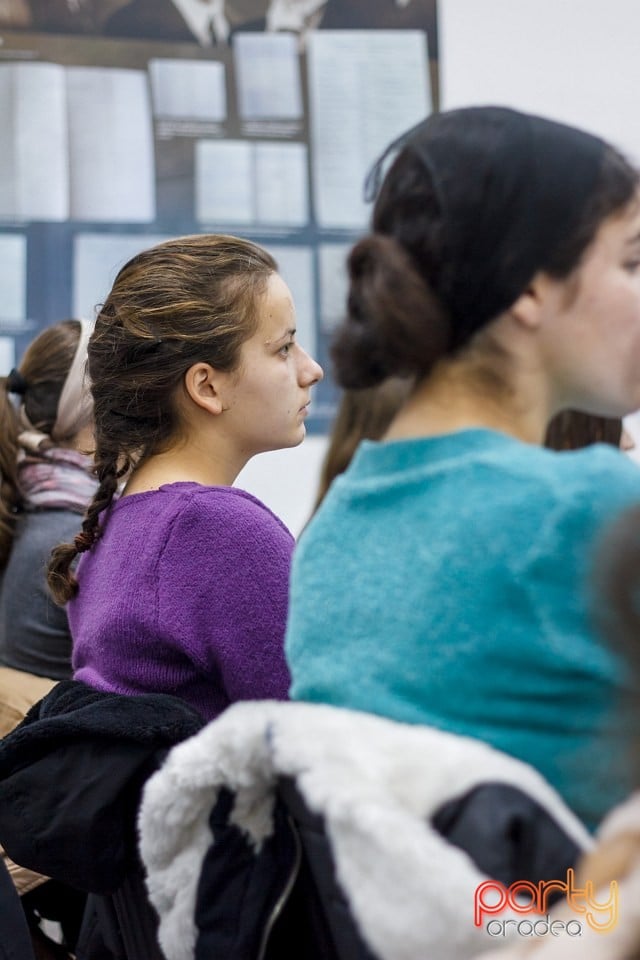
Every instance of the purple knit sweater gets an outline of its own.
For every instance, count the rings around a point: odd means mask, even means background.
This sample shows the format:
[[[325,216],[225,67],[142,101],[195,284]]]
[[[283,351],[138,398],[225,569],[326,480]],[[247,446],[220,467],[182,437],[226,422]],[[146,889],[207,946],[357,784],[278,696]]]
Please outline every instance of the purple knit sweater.
[[[163,692],[180,696],[210,720],[237,699],[286,698],[290,681],[282,650],[287,611],[289,570],[294,541],[288,530],[268,508],[246,492],[230,487],[208,487],[182,481],[164,486],[157,490],[126,496],[112,506],[101,539],[80,561],[77,573],[80,591],[67,607],[73,642],[74,677],[99,690],[128,694]]]

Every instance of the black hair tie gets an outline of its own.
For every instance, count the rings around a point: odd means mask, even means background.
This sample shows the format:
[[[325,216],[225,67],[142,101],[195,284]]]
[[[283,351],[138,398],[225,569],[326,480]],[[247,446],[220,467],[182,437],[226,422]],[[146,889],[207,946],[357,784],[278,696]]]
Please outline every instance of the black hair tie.
[[[13,368],[7,377],[6,382],[7,392],[21,396],[25,395],[29,387],[28,381],[24,377],[17,368]]]

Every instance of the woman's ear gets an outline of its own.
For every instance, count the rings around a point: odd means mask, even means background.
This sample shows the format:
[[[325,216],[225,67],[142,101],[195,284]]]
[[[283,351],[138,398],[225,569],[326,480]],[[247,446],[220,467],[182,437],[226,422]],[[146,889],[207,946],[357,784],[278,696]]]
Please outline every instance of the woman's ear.
[[[525,327],[533,330],[539,327],[543,321],[553,290],[557,285],[552,278],[539,271],[532,279],[525,290],[514,302],[508,310],[515,320]]]
[[[217,415],[223,411],[223,403],[221,393],[221,381],[224,375],[209,364],[202,362],[198,362],[189,368],[184,377],[184,387],[189,398],[198,406],[212,414]]]

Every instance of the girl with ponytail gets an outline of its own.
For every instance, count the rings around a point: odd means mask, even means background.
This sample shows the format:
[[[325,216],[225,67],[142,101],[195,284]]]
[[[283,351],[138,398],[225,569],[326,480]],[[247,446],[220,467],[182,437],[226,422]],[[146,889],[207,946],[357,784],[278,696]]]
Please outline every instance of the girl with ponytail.
[[[337,478],[301,539],[294,561],[286,644],[294,699],[325,702],[479,738],[537,767],[587,825],[594,826],[625,790],[624,738],[611,716],[625,677],[613,653],[600,643],[589,620],[586,571],[592,546],[603,524],[640,495],[640,471],[608,444],[563,454],[542,447],[548,422],[562,409],[575,409],[616,419],[640,407],[640,207],[637,173],[616,150],[593,135],[554,122],[500,107],[476,107],[435,114],[392,144],[371,172],[366,189],[375,202],[370,233],[357,242],[349,257],[350,285],[346,316],[332,346],[337,383],[348,389],[371,388],[391,376],[413,377],[416,385],[379,442],[363,441],[345,474]]]

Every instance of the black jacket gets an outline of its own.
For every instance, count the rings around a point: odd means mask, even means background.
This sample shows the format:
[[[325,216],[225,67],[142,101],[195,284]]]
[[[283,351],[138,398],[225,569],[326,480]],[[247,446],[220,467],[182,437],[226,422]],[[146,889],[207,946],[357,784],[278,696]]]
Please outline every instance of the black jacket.
[[[183,701],[168,695],[125,696],[98,692],[77,681],[62,681],[29,711],[23,722],[0,742],[0,842],[15,862],[84,891],[105,894],[116,890],[137,862],[135,823],[142,786],[173,745],[195,733],[205,724],[201,716]]]

